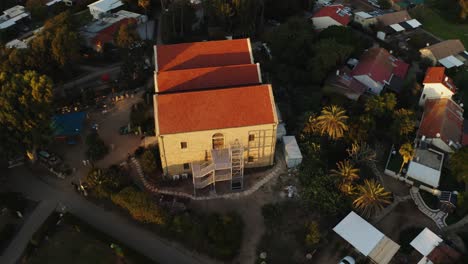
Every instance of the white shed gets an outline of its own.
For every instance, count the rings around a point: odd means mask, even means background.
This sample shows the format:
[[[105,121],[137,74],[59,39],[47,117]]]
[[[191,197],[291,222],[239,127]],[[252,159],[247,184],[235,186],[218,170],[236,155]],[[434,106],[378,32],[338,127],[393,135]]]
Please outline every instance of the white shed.
[[[293,168],[299,165],[302,161],[302,155],[300,149],[294,136],[283,136],[283,138],[285,157],[286,163],[288,168]]]
[[[334,231],[364,255],[372,259],[374,263],[381,264],[388,264],[399,249],[401,247],[365,220],[355,213],[351,211],[344,219],[333,228]]]
[[[90,12],[94,19],[99,19],[103,16],[109,13],[110,13],[111,10],[115,9],[124,5],[121,0],[100,0],[98,1],[88,5]]]

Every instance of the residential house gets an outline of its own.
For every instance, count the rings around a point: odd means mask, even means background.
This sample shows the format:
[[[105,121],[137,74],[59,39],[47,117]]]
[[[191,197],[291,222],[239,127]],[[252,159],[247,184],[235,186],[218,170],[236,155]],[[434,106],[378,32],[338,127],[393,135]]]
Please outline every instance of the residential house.
[[[453,94],[457,93],[457,89],[452,79],[445,75],[445,67],[429,67],[426,73],[425,77],[423,81],[424,88],[419,101],[419,106],[424,106],[427,99],[452,98]]]
[[[411,178],[431,187],[436,188],[439,186],[439,183],[444,160],[444,153],[440,152],[429,146],[428,142],[426,142],[426,138],[423,138],[417,142],[413,159],[409,163],[407,171],[406,176]]]
[[[311,19],[313,23],[316,30],[321,30],[326,28],[330,26],[345,26],[349,24],[351,20],[351,15],[350,11],[346,10],[343,5],[332,5],[328,6],[323,6],[318,12],[313,15]]]
[[[25,19],[30,18],[30,13],[26,10],[24,6],[17,5],[15,6],[3,11],[3,13],[0,17],[0,30],[9,28],[15,25],[20,21]]]
[[[117,12],[110,15],[108,15],[90,23],[91,24],[86,25],[80,29],[80,34],[84,41],[86,46],[90,47],[99,52],[101,52],[105,44],[113,44],[115,35],[118,31],[121,26],[131,23],[139,24],[143,23],[147,21],[147,16],[136,13],[130,12],[125,10],[121,10]],[[143,38],[145,36],[139,36]]]
[[[65,2],[62,0],[47,0],[45,4],[48,8],[49,7],[61,2]]]
[[[375,25],[377,21],[376,17],[369,13],[361,11],[354,13],[354,16],[353,21],[358,24],[362,25],[363,28],[370,28],[371,25]]]
[[[400,246],[382,233],[369,223],[354,212],[352,210],[348,215],[333,228],[335,232],[353,246],[358,251],[363,255],[371,259],[372,263],[383,264],[391,263],[390,262],[398,251]]]
[[[262,82],[259,65],[253,63],[252,49],[249,39],[198,42],[169,45],[158,45],[154,47],[155,57],[155,86],[156,94],[154,98],[155,126],[164,174],[170,176],[192,173],[194,190],[216,185],[217,182],[229,181],[233,190],[243,188],[243,168],[267,166],[273,164],[275,149],[278,120],[271,86]]]
[[[111,11],[124,5],[121,0],[100,0],[88,5],[89,10],[94,19],[99,19],[109,14]]]
[[[25,49],[29,47],[29,42],[31,41],[42,31],[43,27],[41,27],[39,28],[24,34],[18,39],[14,39],[10,41],[5,44],[5,47],[10,48],[21,49]]]
[[[417,133],[424,141],[445,152],[450,153],[461,147],[463,126],[464,119],[463,118],[463,108],[459,105],[449,98],[441,98],[439,99],[427,99],[425,103],[423,116]]]
[[[444,242],[443,239],[426,227],[417,237],[410,242],[410,245],[418,251],[422,257],[418,263],[444,264],[445,263],[456,263],[461,258],[461,254],[457,251]]]
[[[419,50],[422,58],[430,59],[435,66],[438,63],[447,68],[457,67],[468,64],[468,53],[465,49],[464,45],[460,40],[456,39],[446,40],[436,44],[428,46]]]
[[[366,51],[361,57],[358,64],[352,69],[351,74],[352,77],[367,87],[367,91],[373,94],[380,94],[384,87],[396,92],[400,91],[403,85],[403,81],[406,76],[409,66],[408,64],[390,54],[386,49],[375,47]]]
[[[394,34],[416,29],[422,25],[418,20],[412,18],[406,10],[401,11],[388,13],[387,13],[377,17],[377,28],[378,26],[377,38],[382,39],[380,40],[385,40],[387,36]]]

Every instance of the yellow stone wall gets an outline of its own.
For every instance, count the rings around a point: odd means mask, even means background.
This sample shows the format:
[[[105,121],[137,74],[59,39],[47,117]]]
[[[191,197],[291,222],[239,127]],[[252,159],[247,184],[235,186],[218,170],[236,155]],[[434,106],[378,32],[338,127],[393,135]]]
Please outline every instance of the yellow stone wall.
[[[163,135],[158,136],[158,141],[160,152],[163,171],[166,175],[172,175],[191,172],[191,163],[197,161],[201,161],[205,160],[206,152],[211,158],[212,140],[213,134],[222,133],[224,137],[224,145],[226,148],[237,139],[244,146],[244,164],[246,168],[267,166],[273,164],[276,140],[276,130],[277,124],[266,124],[254,126],[222,129]],[[187,142],[187,149],[181,149],[181,142]],[[189,169],[184,170],[184,163],[190,163]],[[249,134],[254,134],[254,141],[249,141]],[[249,156],[253,157],[254,162],[249,162]]]

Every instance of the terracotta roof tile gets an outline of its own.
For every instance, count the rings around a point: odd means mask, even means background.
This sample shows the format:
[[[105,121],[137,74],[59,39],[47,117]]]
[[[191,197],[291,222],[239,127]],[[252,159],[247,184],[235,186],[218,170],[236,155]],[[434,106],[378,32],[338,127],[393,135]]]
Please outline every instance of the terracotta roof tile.
[[[441,83],[453,92],[456,93],[457,89],[452,79],[445,75],[445,67],[430,67],[426,72],[426,74],[424,79],[423,84],[430,83]]]
[[[194,68],[201,68],[222,66],[244,64],[249,64],[253,63],[251,55],[250,43],[249,39],[238,39],[234,40],[211,41],[187,43],[168,45],[156,45],[158,70],[159,71],[178,70]]]
[[[345,7],[342,5],[331,5],[322,8],[316,13],[312,16],[315,17],[330,17],[341,24],[345,26],[345,25],[349,24],[351,16],[348,14],[339,11]]]
[[[218,129],[259,125],[264,124],[273,124],[277,122],[273,97],[270,85],[259,85],[233,88],[218,89],[180,93],[161,94],[156,96],[159,133],[160,135],[198,131]]]
[[[217,67],[191,69],[171,71],[163,71],[158,73],[157,80],[157,88],[159,93],[193,90],[218,88],[248,85],[253,85],[261,83],[260,77],[259,66],[256,64],[243,64],[245,65],[240,65]]]
[[[442,140],[448,144],[450,140],[456,143],[461,143],[462,137],[463,119],[462,115],[464,110],[460,106],[450,99],[444,98],[440,99],[435,99],[427,100],[425,104],[423,119],[422,119],[418,133],[418,135],[423,136],[423,135],[429,138],[435,138],[439,133]]]
[[[382,83],[385,81],[390,81],[390,77],[394,74],[400,78],[404,79],[408,70],[409,66],[407,63],[396,58],[389,53],[386,49],[382,48],[375,47],[368,50],[362,55],[358,64],[352,71],[351,74],[354,76],[364,75],[368,75],[372,79],[377,82]]]
[[[393,66],[389,59],[390,55],[386,49],[380,48],[371,48],[362,55],[358,64],[352,71],[352,76],[364,75],[368,75],[374,80],[382,83],[389,80],[393,70]]]

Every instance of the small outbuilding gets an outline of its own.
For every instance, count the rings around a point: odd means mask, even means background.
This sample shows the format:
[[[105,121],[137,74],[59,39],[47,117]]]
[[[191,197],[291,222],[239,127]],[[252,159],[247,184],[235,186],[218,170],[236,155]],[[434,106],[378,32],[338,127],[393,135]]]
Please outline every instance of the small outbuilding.
[[[288,168],[294,168],[301,164],[303,158],[300,149],[294,136],[283,136],[284,150],[286,163]]]
[[[386,264],[390,262],[399,249],[401,247],[369,223],[354,212],[352,211],[339,223],[332,229],[365,256],[370,258],[374,263],[381,264]]]

